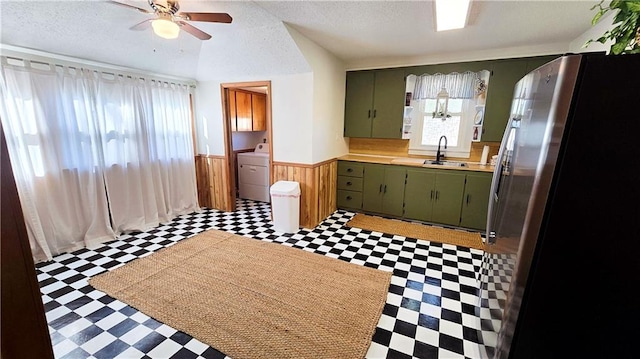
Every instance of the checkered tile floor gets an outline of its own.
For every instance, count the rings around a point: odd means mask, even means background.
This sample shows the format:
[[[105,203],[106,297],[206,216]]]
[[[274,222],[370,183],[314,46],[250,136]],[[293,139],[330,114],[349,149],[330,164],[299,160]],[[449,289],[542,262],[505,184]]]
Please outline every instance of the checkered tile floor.
[[[353,263],[394,272],[386,303],[366,358],[483,358],[492,351],[500,321],[496,310],[504,300],[491,293],[496,285],[504,290],[504,279],[510,275],[498,269],[492,285],[481,292],[476,278],[483,266],[483,251],[363,230],[344,226],[355,213],[338,210],[313,230],[302,229],[294,234],[281,234],[271,228],[269,203],[238,199],[237,211],[232,213],[206,209],[201,212],[179,217],[170,223],[145,232],[130,234],[91,250],[85,249],[58,256],[51,261],[37,264],[37,272],[47,319],[56,358],[227,358],[224,354],[182,332],[176,330],[87,285],[88,278],[154,252],[207,229],[217,229],[318,253]],[[486,261],[499,262],[504,259],[487,257]],[[484,270],[485,275],[492,275],[489,270]]]

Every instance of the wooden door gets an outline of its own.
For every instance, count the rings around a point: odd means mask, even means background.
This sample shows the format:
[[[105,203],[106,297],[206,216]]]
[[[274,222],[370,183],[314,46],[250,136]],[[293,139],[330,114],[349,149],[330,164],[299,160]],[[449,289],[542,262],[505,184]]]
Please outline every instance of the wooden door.
[[[258,93],[252,93],[251,97],[252,109],[252,121],[253,131],[266,131],[266,95]]]
[[[236,103],[236,92],[235,90],[227,89],[228,93],[229,113],[229,117],[231,125],[231,130],[233,131],[237,131],[237,124]]]
[[[251,93],[242,91],[236,91],[236,105],[237,127],[237,131],[253,131],[252,118],[252,108]]]

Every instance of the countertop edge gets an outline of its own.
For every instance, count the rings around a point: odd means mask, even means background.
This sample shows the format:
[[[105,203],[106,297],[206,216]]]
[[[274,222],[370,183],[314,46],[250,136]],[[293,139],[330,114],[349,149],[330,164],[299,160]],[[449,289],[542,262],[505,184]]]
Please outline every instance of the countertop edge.
[[[476,162],[467,162],[467,166],[463,167],[434,165],[425,165],[419,162],[423,158],[403,157],[399,157],[379,155],[353,154],[347,154],[337,158],[337,160],[368,163],[396,165],[424,168],[430,168],[444,170],[473,171],[471,172],[488,172],[493,173],[495,166],[489,165],[482,165]]]

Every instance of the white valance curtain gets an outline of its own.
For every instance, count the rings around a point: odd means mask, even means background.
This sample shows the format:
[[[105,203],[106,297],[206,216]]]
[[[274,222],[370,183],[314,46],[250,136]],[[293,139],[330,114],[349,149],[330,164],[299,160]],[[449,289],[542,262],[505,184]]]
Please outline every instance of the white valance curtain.
[[[476,89],[481,80],[480,73],[468,71],[463,73],[455,73],[445,74],[437,73],[432,75],[426,74],[417,76],[413,95],[413,99],[417,100],[422,99],[435,99],[442,88],[445,88],[448,93],[450,98],[469,99],[473,98],[476,93]]]
[[[112,240],[125,231],[144,230],[170,220],[178,215],[198,210],[193,147],[191,129],[189,90],[187,85],[103,73],[93,70],[52,65],[43,67],[25,60],[18,64],[11,64],[3,56],[0,76],[0,113],[35,261],[47,260],[58,254]]]

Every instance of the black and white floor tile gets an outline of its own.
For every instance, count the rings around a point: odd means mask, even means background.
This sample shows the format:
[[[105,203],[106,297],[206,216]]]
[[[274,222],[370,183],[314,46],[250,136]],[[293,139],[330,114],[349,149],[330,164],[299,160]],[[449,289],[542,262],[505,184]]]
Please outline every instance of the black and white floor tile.
[[[499,319],[494,316],[503,298],[491,296],[491,288],[485,288],[480,301],[479,283],[476,278],[482,269],[483,251],[364,230],[344,226],[355,213],[338,210],[313,229],[302,229],[293,235],[275,232],[270,221],[270,207],[268,203],[245,200],[238,200],[236,213],[205,209],[200,212],[182,216],[169,223],[145,232],[129,234],[94,249],[85,249],[55,257],[52,261],[38,263],[36,267],[48,324],[56,358],[226,358],[225,354],[110,297],[88,285],[88,278],[154,252],[205,230],[216,229],[317,253],[349,262],[393,272],[386,303],[366,358],[484,358],[496,341]],[[499,278],[505,274],[498,270],[495,286],[504,285]]]

